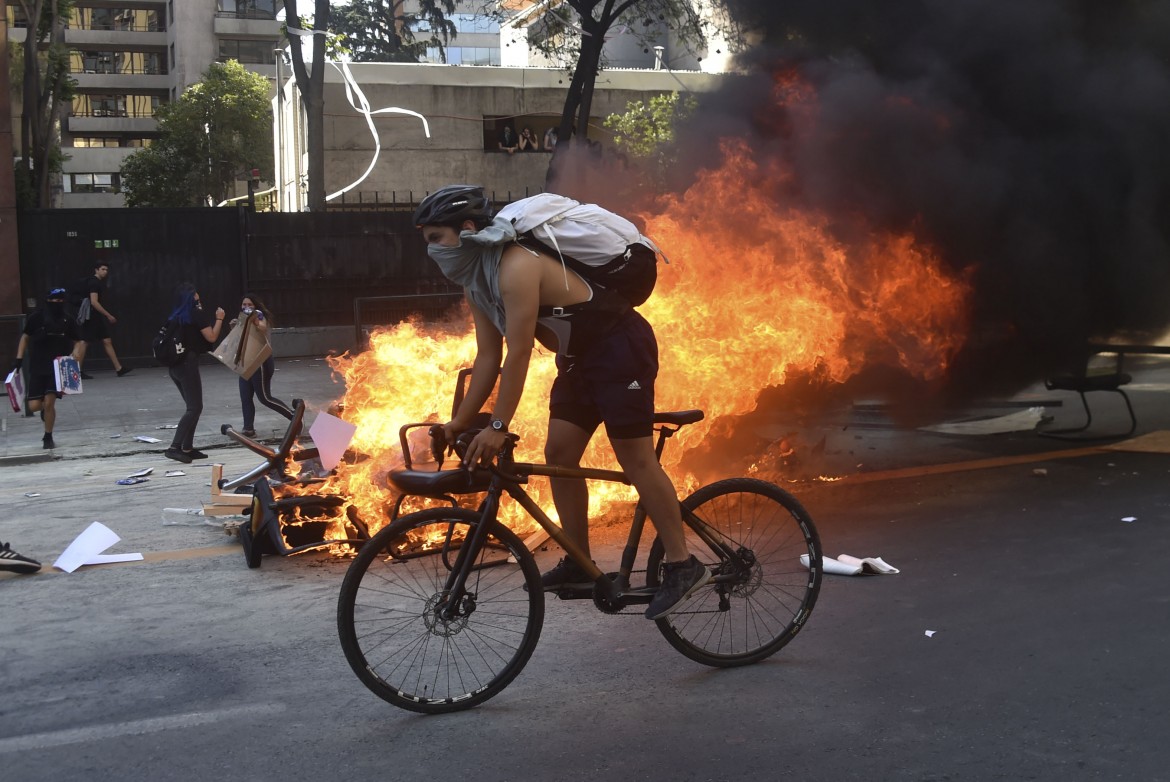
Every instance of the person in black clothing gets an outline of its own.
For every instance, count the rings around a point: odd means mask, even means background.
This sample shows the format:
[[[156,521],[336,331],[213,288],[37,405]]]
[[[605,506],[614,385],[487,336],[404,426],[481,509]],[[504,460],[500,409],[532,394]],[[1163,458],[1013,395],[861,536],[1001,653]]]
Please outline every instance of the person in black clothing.
[[[195,459],[207,458],[206,454],[193,448],[194,433],[203,408],[203,398],[199,362],[200,355],[209,351],[219,338],[226,312],[218,306],[214,313],[214,321],[204,309],[197,289],[190,283],[182,283],[176,293],[176,306],[169,319],[178,322],[180,331],[180,340],[185,349],[181,359],[176,365],[169,367],[169,374],[183,398],[186,408],[179,422],[171,446],[163,453],[167,458],[189,464]]]
[[[498,147],[501,151],[505,151],[510,154],[514,154],[518,148],[519,140],[514,126],[509,122],[504,125],[500,130],[498,134]]]
[[[55,404],[62,394],[57,392],[53,364],[55,358],[72,354],[76,358],[78,334],[74,320],[67,315],[65,308],[66,292],[64,288],[54,288],[46,296],[44,306],[29,315],[19,342],[13,368],[21,369],[26,351],[29,358],[27,397],[29,410],[40,413],[44,424],[43,449],[54,449],[53,431],[56,417]]]
[[[108,327],[118,322],[116,317],[106,309],[100,298],[106,291],[106,279],[109,274],[109,264],[99,260],[94,267],[94,274],[81,282],[76,294],[78,307],[83,307],[88,300],[88,317],[79,320],[82,341],[80,347],[78,357],[79,364],[83,364],[86,353],[87,344],[91,342],[100,342],[112,363],[119,378],[133,370],[123,365],[120,361],[113,346]],[[92,379],[89,375],[83,372],[82,379]]]

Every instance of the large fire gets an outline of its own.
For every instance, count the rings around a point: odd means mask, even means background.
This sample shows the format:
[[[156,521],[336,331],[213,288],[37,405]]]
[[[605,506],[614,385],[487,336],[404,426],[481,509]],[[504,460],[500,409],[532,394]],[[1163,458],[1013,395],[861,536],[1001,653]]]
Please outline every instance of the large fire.
[[[684,453],[703,439],[722,420],[752,412],[762,389],[783,385],[792,374],[813,372],[837,384],[876,363],[894,364],[910,375],[927,381],[941,376],[965,339],[967,284],[944,273],[938,258],[911,236],[869,232],[863,242],[845,246],[830,236],[827,219],[763,197],[751,184],[783,174],[762,168],[743,144],[728,142],[722,145],[722,165],[701,175],[688,191],[663,201],[655,213],[642,214],[647,229],[671,262],[659,265],[659,281],[651,299],[639,308],[655,328],[659,340],[661,369],[656,388],[659,410],[703,409],[707,419],[680,431],[663,459],[681,494],[696,480],[679,464]],[[398,428],[407,422],[446,421],[450,415],[456,374],[471,364],[476,350],[469,317],[452,324],[410,322],[373,333],[369,351],[331,360],[347,384],[341,414],[358,428],[351,448],[368,457],[353,464],[343,463],[326,485],[312,490],[346,496],[373,531],[387,522],[386,509],[395,499],[384,476],[400,463]],[[518,459],[541,462],[548,393],[555,371],[552,356],[539,349],[533,359],[522,404],[511,428],[521,436]],[[608,502],[631,499],[629,487],[593,484],[591,515],[603,513]],[[597,436],[586,462],[593,467],[614,466],[603,435]],[[426,440],[421,435],[412,454],[426,459]],[[339,527],[334,537],[347,537]]]

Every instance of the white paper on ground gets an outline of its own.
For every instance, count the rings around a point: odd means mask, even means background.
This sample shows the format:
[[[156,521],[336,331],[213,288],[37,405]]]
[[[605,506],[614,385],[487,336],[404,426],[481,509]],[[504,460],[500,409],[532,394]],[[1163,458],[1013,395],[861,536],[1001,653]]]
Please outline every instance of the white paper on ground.
[[[958,435],[987,435],[1020,431],[1031,431],[1040,423],[1044,413],[1044,407],[1033,407],[1005,415],[991,418],[969,421],[953,422],[921,427],[919,431]]]
[[[141,560],[142,554],[126,554],[102,555],[104,551],[120,541],[120,537],[102,523],[94,521],[70,544],[54,563],[54,567],[70,574],[80,567],[89,564],[102,564],[107,562]],[[121,559],[110,559],[110,557],[118,557]]]
[[[148,476],[152,474],[154,470],[153,468],[145,468],[143,469],[125,476],[127,478],[131,478],[144,477]]]
[[[901,571],[891,566],[879,557],[866,558],[862,559],[842,554],[836,558],[828,557],[822,557],[822,571],[827,574],[840,575],[882,575],[897,574]],[[800,559],[802,566],[809,567],[809,555],[801,555]]]
[[[152,437],[148,436],[139,435],[134,437],[134,440],[141,442],[148,443],[157,443],[161,441],[157,438]]]
[[[334,469],[352,440],[356,431],[357,426],[327,413],[320,413],[315,420],[310,429],[309,433],[319,452],[321,464],[326,471]]]

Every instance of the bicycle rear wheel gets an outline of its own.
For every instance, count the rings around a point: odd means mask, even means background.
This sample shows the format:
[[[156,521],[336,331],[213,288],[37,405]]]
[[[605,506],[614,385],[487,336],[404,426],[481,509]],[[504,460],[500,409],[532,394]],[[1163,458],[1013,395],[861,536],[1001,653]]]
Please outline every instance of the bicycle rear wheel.
[[[376,695],[401,708],[424,713],[445,713],[474,707],[502,691],[522,670],[538,642],[544,615],[544,597],[535,560],[516,535],[495,520],[466,580],[466,594],[452,618],[444,615],[446,581],[463,543],[481,522],[479,513],[458,508],[432,508],[403,516],[368,540],[348,569],[340,591],[337,616],[339,636],[347,661],[362,682]]]
[[[796,499],[774,484],[754,479],[738,478],[724,480],[702,487],[682,502],[688,549],[718,577],[701,589],[676,612],[656,621],[659,629],[673,647],[695,661],[720,668],[752,664],[778,651],[801,630],[815,604],[821,584],[821,568],[805,569],[799,558],[806,553],[815,564],[821,561],[820,539],[809,515]],[[720,534],[726,543],[737,552],[745,567],[737,567],[734,560],[705,543],[689,525],[688,512]],[[660,539],[655,540],[647,558],[647,586],[659,586],[664,550]]]

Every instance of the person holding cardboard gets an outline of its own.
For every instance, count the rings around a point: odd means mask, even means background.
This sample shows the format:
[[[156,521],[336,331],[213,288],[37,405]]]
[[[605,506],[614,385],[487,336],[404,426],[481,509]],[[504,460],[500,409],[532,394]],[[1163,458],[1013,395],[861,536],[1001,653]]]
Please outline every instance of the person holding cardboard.
[[[26,351],[29,358],[29,368],[26,400],[30,411],[39,412],[44,423],[43,449],[55,448],[53,433],[56,415],[55,404],[61,396],[54,378],[54,358],[72,354],[76,359],[79,344],[79,333],[75,322],[65,311],[66,292],[65,288],[54,288],[46,294],[44,306],[30,314],[26,321],[17,349],[13,369],[18,371],[22,368]]]
[[[176,291],[176,305],[169,318],[179,324],[181,342],[185,349],[178,363],[167,368],[187,407],[177,426],[172,443],[164,453],[167,458],[189,464],[195,459],[207,458],[206,454],[193,448],[193,436],[203,409],[203,398],[199,362],[200,355],[209,351],[219,338],[226,314],[222,308],[216,307],[213,321],[210,314],[205,312],[196,287],[190,283],[182,283]]]
[[[270,339],[272,322],[270,311],[256,295],[249,293],[242,297],[240,316],[231,322],[232,328],[250,318],[249,328],[262,335],[267,354],[260,366],[248,377],[240,376],[239,383],[243,422],[242,434],[248,437],[256,437],[255,424],[256,407],[254,400],[258,399],[260,403],[289,420],[294,419],[294,411],[281,400],[272,396],[271,383],[275,368]]]

